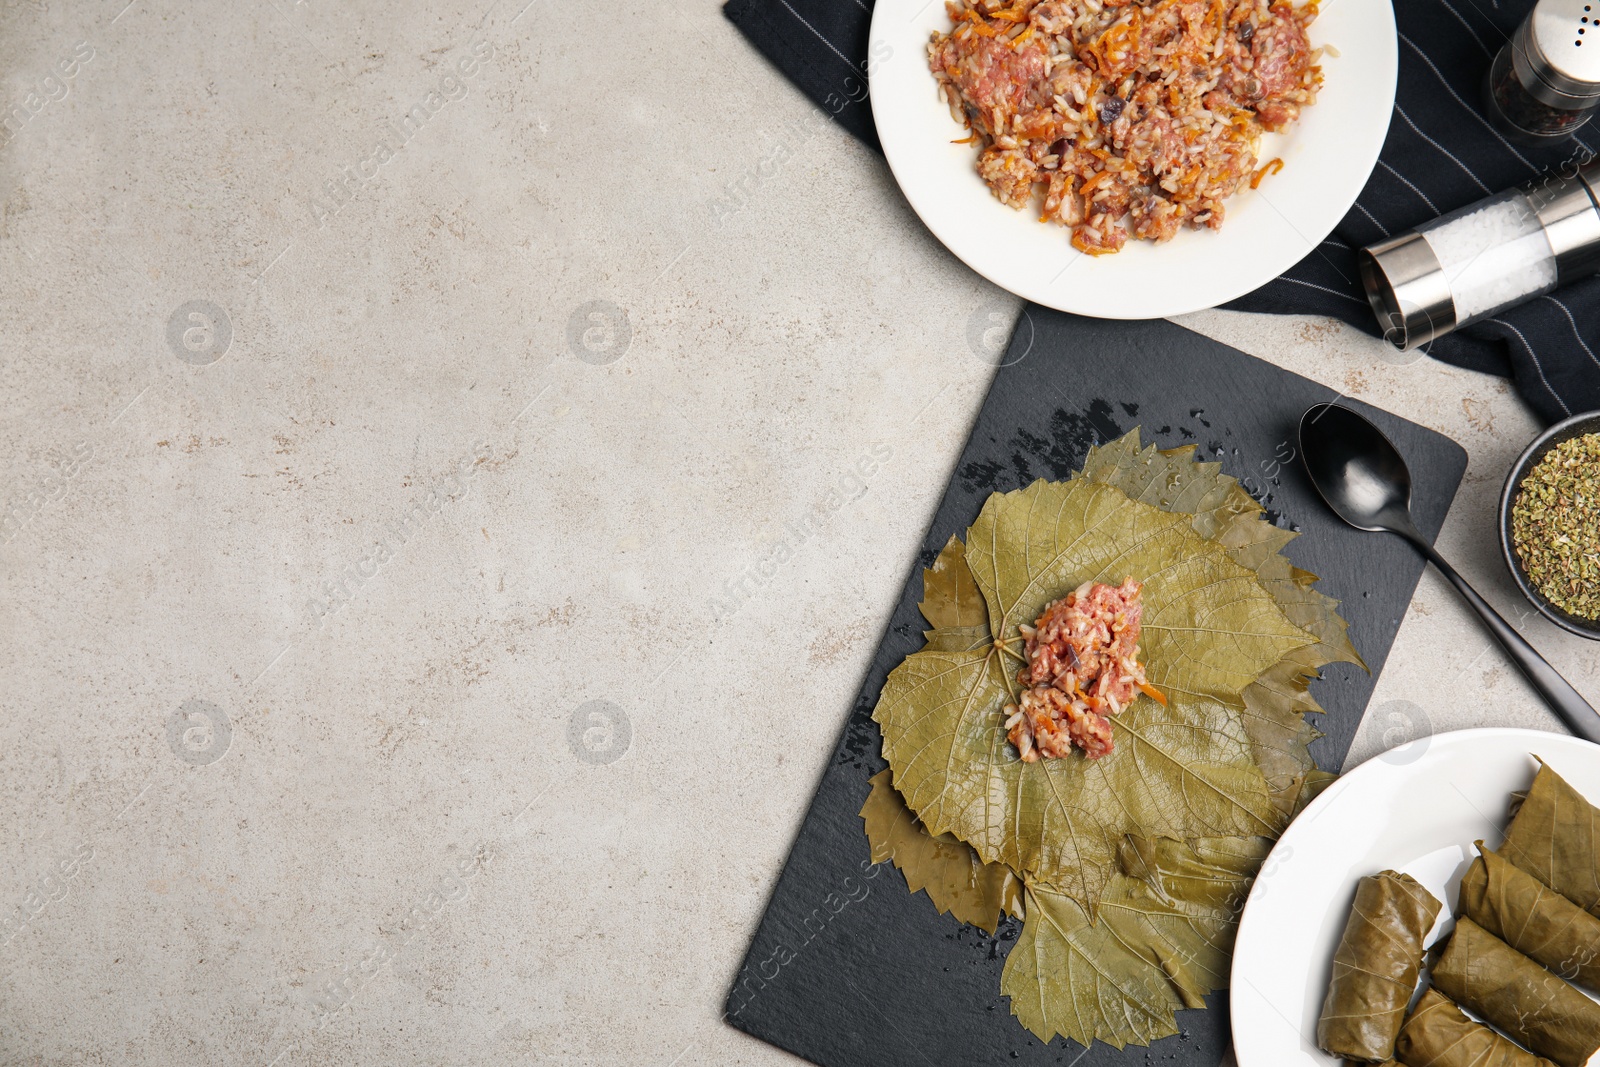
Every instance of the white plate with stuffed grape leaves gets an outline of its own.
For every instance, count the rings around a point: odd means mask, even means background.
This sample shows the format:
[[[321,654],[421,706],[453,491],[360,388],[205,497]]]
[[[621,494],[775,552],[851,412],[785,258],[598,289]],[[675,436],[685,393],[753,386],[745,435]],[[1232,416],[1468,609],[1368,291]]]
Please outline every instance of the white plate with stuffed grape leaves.
[[[1344,775],[1306,808],[1281,836],[1253,886],[1240,922],[1231,972],[1232,1028],[1239,1067],[1325,1067],[1340,1061],[1318,1048],[1318,1027],[1334,959],[1360,878],[1388,870],[1411,876],[1443,904],[1424,945],[1437,945],[1450,933],[1461,880],[1478,855],[1477,840],[1490,849],[1501,848],[1513,808],[1513,795],[1527,791],[1541,765],[1549,768],[1592,804],[1600,804],[1600,747],[1568,736],[1518,729],[1476,729],[1425,737],[1388,751]]]

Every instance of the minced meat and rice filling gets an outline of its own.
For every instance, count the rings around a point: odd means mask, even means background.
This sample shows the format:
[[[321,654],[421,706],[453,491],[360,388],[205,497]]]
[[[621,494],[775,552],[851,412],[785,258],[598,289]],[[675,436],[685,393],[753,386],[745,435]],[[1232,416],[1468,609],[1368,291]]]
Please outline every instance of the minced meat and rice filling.
[[[977,171],[1001,202],[1024,209],[1043,191],[1041,219],[1069,226],[1075,248],[1096,255],[1120,251],[1129,236],[1165,242],[1182,226],[1220,228],[1228,196],[1282,167],[1279,159],[1257,169],[1261,133],[1286,130],[1314,100],[1323,77],[1305,30],[1318,14],[1315,0],[1297,8],[1284,0],[1162,0],[1147,4],[1112,0],[946,0],[954,27],[929,41],[929,63],[954,114],[981,146]]]
[[[1111,718],[1130,704],[1142,692],[1165,704],[1163,695],[1147,684],[1144,669],[1137,657],[1142,613],[1142,584],[1129,576],[1120,587],[1088,582],[1067,596],[1048,604],[1034,627],[1022,626],[1027,664],[1018,677],[1024,688],[1019,703],[1005,708],[1007,735],[1023,762],[1068,755],[1075,746],[1091,758],[1097,758],[1113,750]]]

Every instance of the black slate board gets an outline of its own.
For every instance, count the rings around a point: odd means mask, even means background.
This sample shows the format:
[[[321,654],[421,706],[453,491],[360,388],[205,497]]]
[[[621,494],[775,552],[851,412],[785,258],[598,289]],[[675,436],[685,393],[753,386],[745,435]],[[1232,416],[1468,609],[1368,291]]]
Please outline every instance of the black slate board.
[[[1059,1038],[1046,1047],[1016,1022],[999,990],[1000,969],[1021,925],[1007,918],[993,937],[937,912],[924,894],[909,895],[902,875],[889,863],[873,866],[859,813],[881,760],[879,729],[869,716],[888,672],[922,644],[921,573],[951,534],[965,531],[990,493],[1025,486],[1038,477],[1065,479],[1079,467],[1089,447],[1141,426],[1143,441],[1169,448],[1191,443],[1250,488],[1278,524],[1304,531],[1286,550],[1294,563],[1321,576],[1320,589],[1341,600],[1353,642],[1374,673],[1343,664],[1331,666],[1313,692],[1326,711],[1313,750],[1321,767],[1340,768],[1423,568],[1420,557],[1396,538],[1358,533],[1338,522],[1315,495],[1293,453],[1298,417],[1312,404],[1337,399],[1334,391],[1167,322],[1108,322],[1031,308],[1021,321],[935,518],[728,999],[726,1019],[736,1027],[825,1067],[924,1067],[947,1064],[1165,1064],[1216,1067],[1230,1043],[1225,991],[1208,998],[1209,1009],[1179,1012],[1180,1035],[1122,1052],[1097,1042],[1088,1050]],[[1373,417],[1406,456],[1415,477],[1415,518],[1428,539],[1436,537],[1466,467],[1465,451],[1446,437],[1357,402],[1343,401]]]

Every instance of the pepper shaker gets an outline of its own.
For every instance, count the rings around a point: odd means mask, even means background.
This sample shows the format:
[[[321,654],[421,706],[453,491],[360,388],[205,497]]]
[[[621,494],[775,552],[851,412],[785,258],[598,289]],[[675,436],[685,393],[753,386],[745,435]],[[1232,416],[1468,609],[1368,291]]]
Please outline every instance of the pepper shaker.
[[[1358,264],[1368,300],[1389,342],[1401,350],[1412,350],[1468,323],[1488,317],[1580,278],[1600,272],[1600,165],[1600,161],[1480,201],[1359,251]]]
[[[1554,144],[1568,138],[1588,121],[1600,100],[1600,13],[1595,10],[1600,0],[1541,0],[1492,62],[1485,86],[1485,103],[1492,123],[1506,138],[1528,145]]]

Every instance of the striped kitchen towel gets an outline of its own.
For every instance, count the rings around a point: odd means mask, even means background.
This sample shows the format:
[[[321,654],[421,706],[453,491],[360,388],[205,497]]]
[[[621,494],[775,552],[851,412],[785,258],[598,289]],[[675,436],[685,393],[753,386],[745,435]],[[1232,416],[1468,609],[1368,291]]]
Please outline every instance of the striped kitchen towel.
[[[1354,260],[1358,248],[1572,162],[1584,162],[1600,151],[1600,120],[1580,131],[1576,139],[1552,148],[1532,149],[1509,143],[1487,124],[1480,101],[1480,86],[1490,61],[1531,7],[1531,0],[1401,0],[1396,6],[1400,55],[1397,99],[1381,158],[1355,206],[1321,246],[1281,277],[1225,307],[1247,311],[1328,315],[1378,334],[1377,323],[1363,296]],[[1548,422],[1600,407],[1600,279],[1579,282],[1440,339],[1428,347],[1431,357],[1459,366],[1512,378],[1525,400]],[[872,0],[729,0],[723,10],[740,31],[830,116],[874,149],[878,144],[867,97],[868,41]]]

